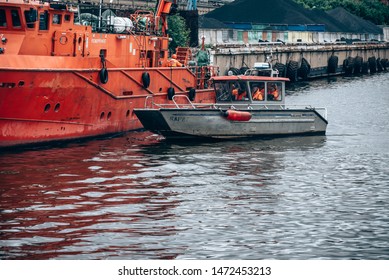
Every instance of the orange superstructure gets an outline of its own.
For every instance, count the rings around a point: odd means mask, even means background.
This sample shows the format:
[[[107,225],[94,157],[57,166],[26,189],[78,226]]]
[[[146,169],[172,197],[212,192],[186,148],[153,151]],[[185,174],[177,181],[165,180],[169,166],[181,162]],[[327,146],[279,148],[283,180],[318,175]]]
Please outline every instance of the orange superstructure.
[[[187,95],[195,89],[195,102],[214,102],[214,94],[211,90],[200,88],[197,73],[186,67],[167,67],[169,59],[168,50],[169,38],[166,34],[167,27],[166,16],[171,5],[171,1],[159,1],[156,15],[149,11],[138,11],[127,17],[119,17],[109,10],[93,14],[90,9],[84,14],[78,7],[56,2],[50,4],[31,0],[0,0],[0,147],[86,137],[122,132],[141,128],[141,124],[133,113],[133,109],[144,107],[147,97],[151,96],[159,102],[169,103],[168,92]]]

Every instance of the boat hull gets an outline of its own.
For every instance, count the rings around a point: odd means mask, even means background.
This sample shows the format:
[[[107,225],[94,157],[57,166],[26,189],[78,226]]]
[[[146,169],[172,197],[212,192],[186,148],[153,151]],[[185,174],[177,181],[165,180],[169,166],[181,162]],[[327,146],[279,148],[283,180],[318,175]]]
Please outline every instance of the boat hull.
[[[325,135],[327,125],[327,121],[316,111],[312,109],[294,109],[272,110],[268,109],[262,110],[247,110],[251,115],[251,119],[247,121],[231,120],[225,117],[225,112],[215,109],[203,110],[193,109],[136,109],[135,113],[145,128],[162,135],[167,139],[177,140],[192,138],[230,139],[260,137],[279,137],[297,135]]]
[[[1,40],[0,53],[0,148],[92,137],[120,133],[143,128],[133,112],[133,108],[144,108],[147,102],[156,102],[164,104],[173,104],[171,100],[174,93],[187,96],[189,101],[210,103],[215,101],[215,94],[213,90],[208,89],[210,77],[217,73],[212,67],[188,66],[192,56],[190,48],[177,48],[176,55],[185,67],[171,67],[169,55],[169,37],[167,33],[167,18],[171,5],[171,1],[159,0],[156,12],[148,11],[124,11],[122,6],[115,9],[109,5],[109,17],[103,21],[102,10],[108,9],[108,5],[74,5],[70,3],[59,2],[11,0],[0,0],[0,36]]]
[[[188,95],[186,89],[189,80],[193,84],[193,74],[185,68],[176,69],[160,68],[152,68],[136,69],[108,69],[109,79],[105,85],[99,81],[99,69],[82,70],[78,69],[71,70],[51,69],[46,71],[38,70],[0,70],[0,148],[11,147],[19,145],[33,144],[93,137],[103,135],[120,133],[142,128],[142,125],[133,112],[134,108],[144,108],[146,102],[151,96],[154,102],[165,103],[171,103],[167,96],[167,91],[170,84],[167,75],[173,78],[176,93]],[[196,102],[211,102],[215,99],[213,90],[196,90]],[[145,71],[150,74],[151,85],[146,89],[142,84],[142,75]]]

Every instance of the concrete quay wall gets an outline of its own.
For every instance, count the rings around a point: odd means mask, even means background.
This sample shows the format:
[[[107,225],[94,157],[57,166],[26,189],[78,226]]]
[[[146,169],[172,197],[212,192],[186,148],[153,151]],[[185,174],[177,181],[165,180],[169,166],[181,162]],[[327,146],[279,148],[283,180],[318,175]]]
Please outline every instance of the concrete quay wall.
[[[265,62],[268,56],[271,56],[271,60],[273,65],[278,62],[286,65],[289,61],[295,61],[300,64],[304,57],[309,63],[313,73],[318,73],[323,76],[327,75],[326,69],[328,65],[328,61],[331,55],[338,56],[338,68],[337,72],[341,72],[343,63],[348,57],[354,57],[358,56],[363,58],[363,61],[367,61],[371,57],[383,59],[389,59],[389,43],[347,44],[322,44],[312,45],[296,44],[284,45],[275,43],[273,44],[255,44],[243,46],[233,45],[226,45],[215,47],[210,51],[211,63],[219,67],[220,75],[224,75],[231,68],[253,67],[255,62]]]

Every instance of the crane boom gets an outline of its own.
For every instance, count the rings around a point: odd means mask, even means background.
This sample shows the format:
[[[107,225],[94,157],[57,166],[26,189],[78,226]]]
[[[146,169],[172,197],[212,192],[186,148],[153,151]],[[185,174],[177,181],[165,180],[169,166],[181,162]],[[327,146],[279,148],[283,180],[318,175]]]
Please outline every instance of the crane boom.
[[[172,6],[172,2],[171,1],[163,0],[159,0],[157,3],[156,7],[155,18],[156,23],[155,21],[156,30],[160,29],[159,28],[159,22],[161,19],[162,23],[162,31],[165,36],[168,27],[167,25],[167,21],[166,17],[170,12]]]

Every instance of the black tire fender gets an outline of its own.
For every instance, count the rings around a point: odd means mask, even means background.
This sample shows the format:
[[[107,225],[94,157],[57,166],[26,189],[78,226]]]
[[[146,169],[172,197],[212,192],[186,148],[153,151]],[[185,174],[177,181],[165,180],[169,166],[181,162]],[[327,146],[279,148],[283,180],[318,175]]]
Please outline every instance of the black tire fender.
[[[192,87],[189,91],[188,96],[190,101],[194,101],[196,96],[196,90],[193,88]]]
[[[290,79],[291,82],[296,82],[298,79],[297,71],[298,69],[298,62],[296,61],[292,61],[292,60],[288,62],[286,72],[286,77]]]
[[[101,83],[106,84],[108,81],[108,70],[106,68],[102,68],[99,73],[99,76]]]
[[[142,75],[142,80],[143,86],[144,88],[148,88],[150,84],[150,76],[148,72],[143,72]]]
[[[371,57],[369,57],[368,60],[369,67],[370,73],[376,73],[377,71],[377,64],[375,56]]]
[[[277,62],[274,66],[273,68],[277,70],[278,70],[279,73],[279,77],[285,77],[286,75],[286,65],[281,63]]]
[[[167,92],[167,96],[169,100],[172,100],[175,94],[175,91],[173,87],[169,87]]]
[[[308,61],[304,58],[302,58],[301,65],[299,69],[298,70],[298,76],[299,76],[304,80],[306,80],[307,79],[311,69],[311,67]]]
[[[328,60],[328,65],[327,69],[328,73],[336,73],[338,66],[338,57],[334,55],[331,55],[329,59]]]

